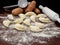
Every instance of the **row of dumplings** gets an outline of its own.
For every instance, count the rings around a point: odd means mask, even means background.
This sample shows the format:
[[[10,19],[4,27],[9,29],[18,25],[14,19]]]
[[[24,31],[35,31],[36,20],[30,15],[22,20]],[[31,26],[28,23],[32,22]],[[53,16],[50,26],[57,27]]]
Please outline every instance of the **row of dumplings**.
[[[15,18],[12,14],[8,14],[7,16],[7,20],[4,20],[3,23],[4,26],[9,27],[10,24],[14,24],[14,27],[15,29],[23,31],[26,30],[26,25],[28,26],[31,31],[38,32],[43,30],[44,27],[45,29],[45,24],[43,23],[50,23],[52,21],[44,14],[39,14],[37,15],[33,12],[28,12],[25,14],[19,14],[19,17],[17,18]],[[36,19],[38,18],[40,22],[37,22]],[[31,23],[32,22],[36,25],[32,25]],[[25,24],[25,25],[21,25],[24,24]],[[27,17],[28,17],[28,18],[27,19]]]

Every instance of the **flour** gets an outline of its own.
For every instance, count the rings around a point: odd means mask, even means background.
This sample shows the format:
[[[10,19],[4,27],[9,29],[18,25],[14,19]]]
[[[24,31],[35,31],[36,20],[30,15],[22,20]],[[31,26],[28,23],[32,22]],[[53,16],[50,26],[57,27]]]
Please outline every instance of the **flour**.
[[[0,16],[0,18],[5,19],[3,18],[8,18],[6,17]]]
[[[38,36],[42,37],[48,37],[46,38],[51,37],[52,37],[52,35],[48,35],[43,33],[39,34],[31,34],[34,36],[40,37]]]
[[[60,33],[60,28],[55,25],[54,23],[49,23],[51,24],[46,24],[46,28],[43,29],[43,31],[36,33],[30,31],[28,27],[27,26],[27,30],[23,32],[15,30],[14,28],[14,24],[9,26],[8,28],[6,27],[3,26],[5,25],[0,24],[0,29],[1,27],[0,32],[0,38],[1,38],[6,41],[12,43],[10,44],[21,45],[30,45],[34,42],[38,42],[42,44],[44,43],[48,43],[45,39],[45,37],[48,41],[50,38],[57,37],[58,37],[58,36]],[[36,24],[32,23],[30,24],[34,25]],[[3,18],[4,18],[5,17],[0,17]],[[1,19],[3,20],[5,19]]]
[[[47,39],[52,38],[55,36],[57,37],[59,33],[60,35],[60,30],[56,30],[58,29],[60,28],[58,28],[54,30],[54,28],[48,28],[49,30],[44,29],[42,32],[36,33],[29,31],[29,34],[27,30],[27,32],[22,32],[10,29],[8,30],[2,31],[4,30],[0,30],[0,37],[4,40],[12,43],[17,45],[18,44],[19,45],[20,44],[24,45],[25,43],[28,44],[32,44],[34,42],[38,42],[42,44],[43,43],[47,43],[46,39],[45,41],[44,39],[47,38]],[[52,29],[53,29],[53,30],[52,31]],[[40,40],[40,38],[41,38],[41,39]],[[17,42],[18,42],[18,43],[17,44]],[[42,39],[42,38],[43,38],[43,39]]]
[[[48,43],[45,41],[38,41],[43,44],[44,43]]]

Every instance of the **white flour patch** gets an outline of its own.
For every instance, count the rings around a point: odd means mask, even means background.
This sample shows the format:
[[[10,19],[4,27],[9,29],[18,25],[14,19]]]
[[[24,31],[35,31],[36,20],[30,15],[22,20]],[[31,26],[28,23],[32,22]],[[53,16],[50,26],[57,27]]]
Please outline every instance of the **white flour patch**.
[[[39,41],[39,43],[48,43],[45,41]]]

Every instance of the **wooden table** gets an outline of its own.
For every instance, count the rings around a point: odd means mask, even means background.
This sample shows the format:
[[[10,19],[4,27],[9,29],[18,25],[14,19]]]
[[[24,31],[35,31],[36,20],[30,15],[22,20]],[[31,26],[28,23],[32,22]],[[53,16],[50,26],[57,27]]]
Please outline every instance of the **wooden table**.
[[[54,37],[50,39],[51,40],[47,42],[49,43],[43,44],[42,44],[35,42],[32,44],[30,45],[60,45],[60,37],[56,38],[57,37]],[[10,44],[9,43],[4,41],[1,39],[0,40],[0,45],[12,45]],[[5,13],[1,13],[0,15],[3,15],[7,13]],[[56,21],[56,25],[59,26],[60,26],[57,22]],[[59,36],[60,36],[60,35],[59,34]]]

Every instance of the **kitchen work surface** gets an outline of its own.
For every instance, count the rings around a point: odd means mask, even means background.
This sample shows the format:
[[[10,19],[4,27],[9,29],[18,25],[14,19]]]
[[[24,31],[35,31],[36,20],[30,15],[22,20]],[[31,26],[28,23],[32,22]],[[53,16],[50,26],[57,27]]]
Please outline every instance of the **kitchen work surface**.
[[[25,8],[24,9],[19,7],[14,8],[10,10],[8,10],[8,9],[4,11],[1,13],[0,14],[0,45],[60,45],[60,25],[57,21],[53,21],[45,14],[40,10],[42,9],[37,8],[36,5],[36,1],[32,1],[32,2],[29,3],[31,4],[27,4],[29,5]]]
[[[57,23],[53,22],[46,24],[47,27],[42,30],[44,31],[38,32],[33,32],[28,30],[28,29],[25,31],[21,31],[14,29],[13,30],[13,26],[11,27],[5,27],[3,24],[3,20],[6,20],[7,18],[7,14],[9,13],[2,13],[4,14],[0,14],[0,40],[1,38],[0,43],[2,45],[6,45],[4,44],[8,45],[10,44],[15,45],[60,45],[60,25],[59,27],[60,24],[56,22]],[[2,40],[2,41],[1,42],[1,40]],[[9,44],[7,44],[7,43],[8,43]]]

